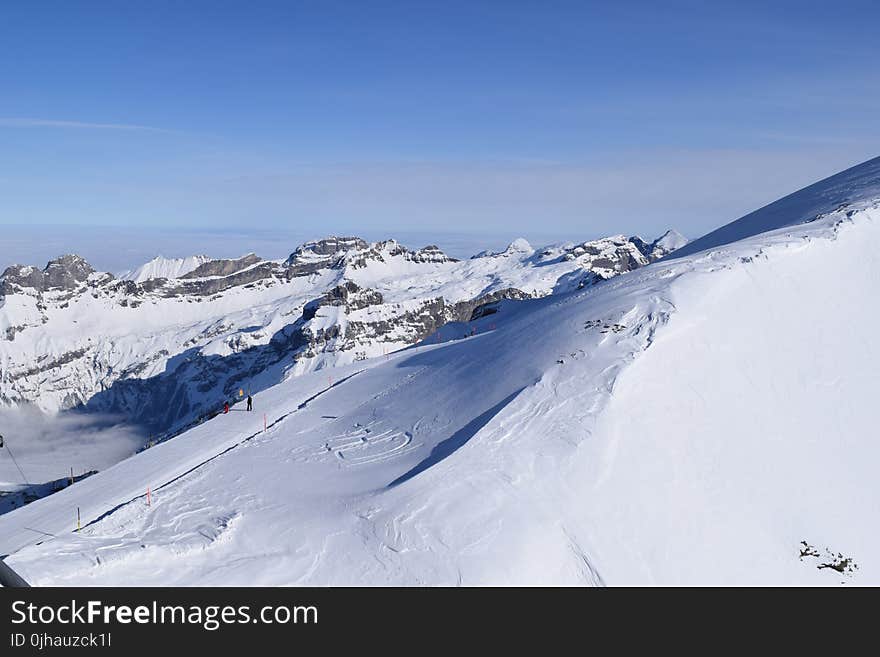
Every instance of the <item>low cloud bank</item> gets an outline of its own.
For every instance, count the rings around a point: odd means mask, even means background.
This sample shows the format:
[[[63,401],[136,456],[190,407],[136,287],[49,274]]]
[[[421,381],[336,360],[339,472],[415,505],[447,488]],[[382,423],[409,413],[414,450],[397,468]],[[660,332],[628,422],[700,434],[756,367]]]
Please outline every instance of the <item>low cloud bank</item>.
[[[102,470],[131,455],[146,442],[146,436],[138,428],[124,423],[117,416],[76,413],[64,413],[56,415],[46,415],[30,405],[21,408],[0,410],[0,434],[4,437],[5,445],[0,450],[0,489],[12,487],[25,483],[23,477],[30,483],[42,483],[69,475],[72,467],[76,475],[91,470]]]

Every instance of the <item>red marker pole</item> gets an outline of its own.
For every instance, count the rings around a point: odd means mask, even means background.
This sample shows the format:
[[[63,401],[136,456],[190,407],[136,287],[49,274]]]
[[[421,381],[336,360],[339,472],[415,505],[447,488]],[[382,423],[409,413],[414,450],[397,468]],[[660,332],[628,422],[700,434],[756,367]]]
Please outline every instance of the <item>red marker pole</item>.
[[[151,491],[149,486],[147,489],[146,496],[147,506],[151,506]]]
[[[264,414],[264,433],[267,429],[267,423],[266,414]]]

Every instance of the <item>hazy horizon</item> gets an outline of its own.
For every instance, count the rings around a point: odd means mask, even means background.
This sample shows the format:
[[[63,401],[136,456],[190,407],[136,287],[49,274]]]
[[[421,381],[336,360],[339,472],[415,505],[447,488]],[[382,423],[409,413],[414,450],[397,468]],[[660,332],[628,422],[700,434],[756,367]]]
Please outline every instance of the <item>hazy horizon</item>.
[[[336,3],[267,2],[255,3],[54,3],[51,10],[29,3],[6,7],[0,33],[4,97],[0,113],[0,225],[137,226],[142,230],[297,231],[313,236],[332,233],[528,235],[537,232],[579,239],[615,233],[655,235],[670,227],[696,237],[797,189],[880,154],[880,74],[874,64],[877,3],[719,2],[620,3],[558,2]]]
[[[531,231],[524,235],[507,230],[495,232],[401,231],[374,229],[363,231],[331,231],[325,232],[278,228],[248,231],[229,229],[216,230],[194,229],[175,230],[168,228],[149,229],[121,226],[90,226],[34,225],[2,225],[3,239],[0,243],[0,274],[8,266],[15,264],[43,267],[50,260],[68,253],[74,253],[83,257],[98,270],[119,274],[135,268],[157,256],[177,258],[195,255],[206,255],[217,258],[234,258],[252,252],[266,259],[285,258],[298,246],[308,241],[330,236],[356,236],[371,241],[394,239],[410,248],[420,248],[434,243],[452,257],[464,259],[484,250],[501,250],[517,238],[527,239],[535,248],[562,242],[580,242],[605,236],[596,235],[570,236]],[[661,234],[641,236],[650,242]]]

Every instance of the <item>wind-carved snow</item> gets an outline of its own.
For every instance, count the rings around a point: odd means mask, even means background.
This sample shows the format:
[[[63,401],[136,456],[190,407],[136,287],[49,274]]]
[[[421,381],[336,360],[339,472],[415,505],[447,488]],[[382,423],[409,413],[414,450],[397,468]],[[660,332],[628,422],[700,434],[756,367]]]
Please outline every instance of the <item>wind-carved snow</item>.
[[[416,585],[551,584],[880,584],[880,514],[874,465],[878,458],[873,410],[880,356],[874,340],[880,215],[876,199],[865,197],[807,223],[756,233],[722,248],[658,262],[597,284],[520,302],[502,300],[468,323],[463,339],[434,343],[430,336],[417,347],[286,380],[257,394],[255,413],[231,411],[43,500],[0,517],[0,551],[21,574],[36,584]],[[822,569],[803,557],[804,545],[817,545],[845,556]],[[88,526],[72,534],[70,509],[80,505]],[[543,257],[564,259],[572,244]],[[149,508],[143,495],[148,485],[154,492]]]

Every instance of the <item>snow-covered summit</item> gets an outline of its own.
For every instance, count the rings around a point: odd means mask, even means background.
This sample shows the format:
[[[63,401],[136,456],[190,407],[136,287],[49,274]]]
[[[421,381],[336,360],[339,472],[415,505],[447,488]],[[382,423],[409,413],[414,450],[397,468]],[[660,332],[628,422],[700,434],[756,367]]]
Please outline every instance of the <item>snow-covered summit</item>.
[[[504,252],[508,254],[517,253],[530,253],[534,252],[534,249],[530,243],[524,238],[517,238],[508,245]]]
[[[129,280],[139,283],[152,279],[175,279],[191,272],[201,265],[210,260],[209,256],[203,255],[190,256],[183,258],[166,258],[160,255],[144,264],[136,269],[121,276],[125,280]]]
[[[683,247],[688,243],[688,239],[676,231],[671,229],[655,240],[651,245],[652,252],[658,255],[661,253],[665,255]]]
[[[32,288],[39,291],[70,291],[75,289],[87,280],[95,271],[86,260],[76,254],[67,254],[48,262],[44,269],[40,270],[36,267],[23,265],[13,265],[7,268],[0,277],[0,296],[4,296],[14,291],[17,286]]]
[[[317,262],[328,262],[332,259],[354,250],[364,250],[369,248],[369,243],[357,237],[343,237],[331,236],[323,239],[307,242],[299,246],[288,258],[285,264],[291,266]]]
[[[510,242],[505,249],[498,251],[488,249],[479,251],[470,258],[475,259],[491,257],[517,257],[523,255],[531,255],[535,250],[533,246],[524,238],[518,238]]]

